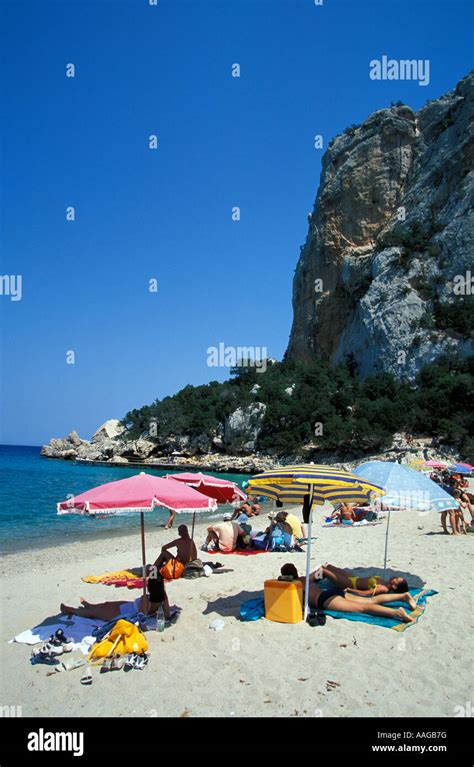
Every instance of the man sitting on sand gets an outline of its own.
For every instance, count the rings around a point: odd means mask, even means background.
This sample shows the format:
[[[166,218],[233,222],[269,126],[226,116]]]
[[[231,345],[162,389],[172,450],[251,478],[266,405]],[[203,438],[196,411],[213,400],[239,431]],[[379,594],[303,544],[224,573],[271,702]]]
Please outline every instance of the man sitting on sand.
[[[167,621],[171,617],[169,604],[162,576],[158,573],[153,577],[148,578],[148,593],[132,601],[112,601],[100,603],[91,603],[81,597],[81,606],[76,608],[62,603],[60,607],[60,612],[69,615],[75,615],[87,618],[99,619],[107,622],[116,618],[127,618],[139,612],[149,615],[154,615],[161,605]]]
[[[416,603],[412,596],[407,592],[403,594],[380,594],[376,596],[368,597],[357,596],[336,586],[328,589],[322,589],[313,582],[317,573],[312,573],[310,577],[309,594],[309,606],[319,611],[324,609],[350,613],[363,613],[386,618],[397,618],[406,624],[415,621],[402,607],[396,608],[385,607],[384,605],[396,601],[404,601],[412,611],[416,608]],[[295,565],[288,563],[281,567],[281,575],[290,576],[300,580],[305,588],[305,577],[299,577]]]
[[[239,535],[245,535],[245,531],[240,526],[237,522],[233,521],[231,513],[225,513],[221,523],[217,523],[208,527],[208,534],[203,548],[207,551],[210,544],[214,544],[214,547],[224,553],[230,553],[236,549],[237,541]]]
[[[288,528],[288,532],[293,535],[295,539],[302,539],[304,538],[301,522],[292,512],[280,511],[276,515],[271,513],[268,516],[273,519],[282,526],[284,525]]]
[[[154,566],[158,572],[167,562],[174,559],[179,562],[184,566],[193,560],[197,559],[197,550],[193,540],[189,535],[188,527],[183,524],[178,527],[178,533],[180,537],[167,544],[162,547],[161,552],[154,564]],[[169,549],[176,548],[176,556],[172,555]]]
[[[383,594],[392,593],[400,594],[408,592],[408,585],[405,579],[401,577],[392,577],[388,581],[384,581],[380,576],[373,576],[365,577],[355,576],[352,572],[337,567],[331,564],[327,564],[321,568],[318,572],[320,578],[326,577],[332,581],[339,587],[352,593],[361,596],[370,595],[374,596]]]

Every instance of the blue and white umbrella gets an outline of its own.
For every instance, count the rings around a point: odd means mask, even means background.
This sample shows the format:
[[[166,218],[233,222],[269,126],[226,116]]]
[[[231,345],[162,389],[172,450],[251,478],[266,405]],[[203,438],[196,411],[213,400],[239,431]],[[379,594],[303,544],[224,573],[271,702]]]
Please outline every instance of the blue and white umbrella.
[[[389,524],[391,511],[411,510],[420,512],[441,511],[458,508],[457,501],[438,484],[425,475],[399,463],[386,461],[369,461],[358,466],[354,473],[384,488],[386,494],[380,499],[384,508],[389,510],[386,533],[384,565],[384,571],[386,571]]]
[[[472,472],[472,468],[468,468],[468,466],[463,464],[458,463],[448,467],[450,472],[454,473],[463,474],[471,474]]]

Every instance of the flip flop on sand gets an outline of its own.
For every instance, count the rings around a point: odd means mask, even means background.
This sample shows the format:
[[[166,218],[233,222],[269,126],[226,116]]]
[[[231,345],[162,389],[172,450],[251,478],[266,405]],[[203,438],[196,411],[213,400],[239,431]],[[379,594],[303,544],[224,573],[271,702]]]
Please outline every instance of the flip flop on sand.
[[[55,675],[57,673],[68,671],[84,666],[86,661],[83,659],[77,659],[71,662],[66,662],[62,661],[50,671],[47,674],[47,676]]]
[[[84,674],[80,679],[80,683],[84,685],[91,685],[93,680],[90,667],[88,666]]]

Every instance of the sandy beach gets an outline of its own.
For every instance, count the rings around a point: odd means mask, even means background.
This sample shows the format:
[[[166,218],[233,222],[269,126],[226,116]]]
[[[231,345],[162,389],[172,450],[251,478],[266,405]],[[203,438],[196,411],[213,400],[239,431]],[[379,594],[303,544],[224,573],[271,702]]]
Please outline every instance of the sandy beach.
[[[405,574],[411,586],[427,586],[437,590],[417,624],[401,634],[385,628],[329,618],[325,626],[313,628],[306,624],[284,625],[262,620],[246,623],[237,618],[240,603],[259,594],[266,578],[277,577],[281,563],[292,560],[303,574],[305,554],[271,553],[248,557],[231,555],[218,557],[231,571],[205,578],[172,582],[168,587],[169,600],[184,610],[177,623],[161,633],[147,632],[152,657],[146,670],[103,674],[93,668],[94,683],[88,688],[80,684],[81,669],[48,678],[48,666],[30,666],[31,646],[7,643],[13,636],[58,612],[61,600],[75,605],[82,595],[92,602],[135,598],[139,591],[82,583],[81,576],[140,565],[139,530],[136,534],[4,556],[2,567],[2,595],[1,657],[2,705],[21,706],[22,716],[266,716],[401,716],[405,717],[436,716],[451,717],[472,698],[472,655],[468,641],[472,612],[471,586],[468,580],[470,536],[451,537],[440,534],[438,515],[404,512],[392,516],[388,564],[393,572]],[[322,528],[322,511],[315,512],[313,559],[315,565],[325,561],[359,570],[360,574],[382,571],[386,523],[367,528]],[[169,532],[147,525],[148,560],[158,553],[161,544],[169,539]],[[224,619],[225,628],[218,633],[208,628],[214,618]],[[202,543],[204,529],[197,527],[196,542]],[[266,515],[258,520],[258,527],[266,523]]]

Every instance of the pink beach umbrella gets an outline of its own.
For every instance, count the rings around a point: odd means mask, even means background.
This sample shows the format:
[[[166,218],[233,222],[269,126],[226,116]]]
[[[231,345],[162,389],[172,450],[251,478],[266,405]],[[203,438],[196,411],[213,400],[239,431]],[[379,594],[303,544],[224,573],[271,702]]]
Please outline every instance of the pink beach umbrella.
[[[428,466],[432,468],[437,468],[442,469],[447,467],[448,465],[449,464],[438,461],[434,460],[430,460],[428,461],[424,461],[424,465]]]
[[[167,479],[175,480],[184,484],[213,499],[219,504],[232,503],[246,500],[246,495],[234,482],[201,473],[182,472],[181,473],[166,475]],[[194,533],[194,515],[193,520],[192,537]]]
[[[145,593],[146,565],[144,522],[144,514],[159,506],[180,513],[212,512],[218,507],[215,500],[180,482],[140,472],[132,477],[104,484],[56,505],[58,515],[76,514],[93,516],[98,515],[140,513],[141,519],[141,531],[143,582],[143,593]]]

